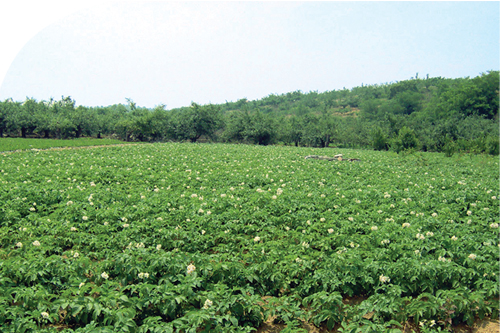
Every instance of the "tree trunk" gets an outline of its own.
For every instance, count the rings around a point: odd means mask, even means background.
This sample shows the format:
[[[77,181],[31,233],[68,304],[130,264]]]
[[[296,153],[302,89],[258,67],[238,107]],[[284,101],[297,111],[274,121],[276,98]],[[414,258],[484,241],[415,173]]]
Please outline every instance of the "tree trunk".
[[[77,140],[81,135],[82,131],[82,130],[81,126],[77,126],[76,135]]]
[[[21,130],[21,134],[22,138],[26,138],[26,134],[27,130],[25,127],[22,127]]]
[[[47,130],[44,130],[44,138],[49,138],[49,132],[51,131]]]

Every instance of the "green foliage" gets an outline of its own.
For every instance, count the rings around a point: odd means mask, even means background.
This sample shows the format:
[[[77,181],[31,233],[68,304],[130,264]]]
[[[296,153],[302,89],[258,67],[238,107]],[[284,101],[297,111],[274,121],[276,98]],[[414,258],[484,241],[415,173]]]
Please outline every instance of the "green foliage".
[[[410,150],[414,150],[418,149],[419,143],[417,138],[413,130],[405,126],[403,126],[399,132],[397,137],[392,140],[391,145],[391,149],[398,153],[402,151]]]
[[[443,148],[443,152],[444,152],[446,157],[452,157],[453,155],[456,151],[456,145],[453,141],[449,140],[444,146]]]
[[[177,115],[175,126],[176,137],[181,140],[189,140],[194,143],[202,136],[206,136],[212,138],[217,130],[222,126],[222,121],[219,108],[213,104],[202,106],[193,102],[191,107],[185,111]]]
[[[378,150],[388,150],[389,148],[389,144],[388,139],[386,135],[382,129],[378,127],[378,128],[373,129],[371,134],[372,140],[372,145],[373,149]]]
[[[488,154],[493,155],[499,155],[500,151],[499,137],[497,136],[489,136],[487,139],[486,144],[486,148],[485,150]]]
[[[500,135],[498,124],[498,93],[499,71],[490,71],[474,78],[447,79],[440,77],[421,79],[417,77],[407,80],[379,85],[362,85],[354,88],[322,92],[312,91],[305,93],[298,91],[281,94],[272,94],[259,100],[249,100],[245,98],[219,105],[201,105],[194,103],[190,106],[169,110],[163,104],[151,109],[140,107],[130,98],[126,98],[126,104],[117,104],[106,107],[91,107],[77,106],[73,98],[61,96],[61,100],[38,101],[28,98],[22,103],[9,100],[0,103],[0,136],[19,137],[39,137],[65,139],[82,137],[109,137],[129,141],[163,142],[167,141],[214,142],[226,142],[265,145],[280,143],[288,145],[316,147],[347,147],[387,149],[383,136],[373,137],[379,127],[384,129],[389,145],[396,151],[406,150],[405,144],[399,136],[399,131],[405,126],[413,131],[419,144],[413,150],[444,152],[451,155],[450,147],[455,146],[457,152],[484,153],[495,154],[496,146],[492,140]]]
[[[439,106],[439,112],[444,115],[459,114],[465,116],[469,116],[473,115],[482,116],[491,119],[498,115],[499,108],[498,95],[499,71],[491,71],[473,79],[463,80],[455,86],[442,94]]]
[[[55,331],[56,327],[69,332],[101,331],[106,332],[252,332],[272,316],[290,332],[304,331],[303,322],[347,332],[396,332],[408,320],[428,331],[438,331],[498,313],[498,222],[500,190],[497,158],[484,154],[444,158],[442,154],[416,152],[402,157],[387,151],[332,149],[331,153],[362,159],[359,163],[305,159],[305,155],[323,153],[317,148],[213,144],[159,143],[67,150],[31,150],[2,154],[0,165],[0,324],[1,332]],[[404,126],[398,135],[409,132]]]

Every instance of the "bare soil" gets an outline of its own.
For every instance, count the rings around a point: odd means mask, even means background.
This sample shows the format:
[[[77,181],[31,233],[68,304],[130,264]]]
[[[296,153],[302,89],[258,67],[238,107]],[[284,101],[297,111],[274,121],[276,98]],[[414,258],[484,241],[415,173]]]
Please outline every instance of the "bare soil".
[[[482,320],[478,319],[477,320],[472,327],[462,324],[452,327],[451,332],[456,333],[500,333],[500,323],[498,319],[492,318],[486,318]],[[277,333],[282,331],[287,326],[284,324],[277,324],[273,323],[275,317],[270,317],[257,329],[256,333]],[[302,321],[301,328],[311,333],[337,333],[340,326],[338,323],[332,330],[328,330],[325,325],[318,327],[310,323]],[[411,321],[407,321],[403,327],[402,333],[420,333],[419,327]],[[348,297],[343,300],[343,304],[353,305],[357,305],[368,298],[364,296],[356,296],[352,297]],[[265,296],[261,305],[261,306],[265,307],[271,297]],[[368,313],[365,318],[369,319],[372,317]]]

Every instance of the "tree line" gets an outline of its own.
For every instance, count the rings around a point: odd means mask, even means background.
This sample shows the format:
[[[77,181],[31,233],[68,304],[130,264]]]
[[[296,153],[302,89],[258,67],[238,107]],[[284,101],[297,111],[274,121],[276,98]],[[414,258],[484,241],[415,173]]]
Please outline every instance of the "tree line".
[[[409,80],[377,85],[363,85],[349,89],[336,90],[319,93],[314,91],[306,93],[297,91],[279,95],[271,94],[261,99],[250,101],[244,98],[234,102],[203,105],[193,103],[189,106],[168,110],[164,104],[151,109],[139,107],[130,99],[126,99],[127,103],[101,107],[77,106],[71,97],[63,97],[59,100],[37,101],[31,97],[21,102],[8,99],[0,103],[0,137],[34,137],[68,139],[84,136],[117,138],[126,141],[151,141],[229,142],[265,145],[272,144],[319,147],[345,147],[400,151],[409,149],[444,152],[448,154],[458,151],[498,154],[499,71],[490,71],[473,78],[419,78],[418,74]]]

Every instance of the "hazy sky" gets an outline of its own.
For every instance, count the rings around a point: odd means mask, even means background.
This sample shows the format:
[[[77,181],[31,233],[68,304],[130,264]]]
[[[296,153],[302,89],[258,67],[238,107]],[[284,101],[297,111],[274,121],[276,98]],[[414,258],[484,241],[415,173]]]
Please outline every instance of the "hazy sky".
[[[80,105],[95,106],[125,103],[125,98],[132,98],[139,106],[152,107],[165,103],[168,109],[188,105],[193,101],[201,104],[234,101],[245,97],[251,100],[297,90],[321,92],[369,84],[382,84],[418,76],[473,77],[489,70],[499,70],[499,8],[500,2],[198,2],[135,1],[115,2],[27,1],[19,0],[12,4],[0,4],[0,10],[6,17],[2,18],[0,39],[3,53],[0,57],[0,99],[12,98],[20,101],[30,96],[40,101],[69,95]]]

